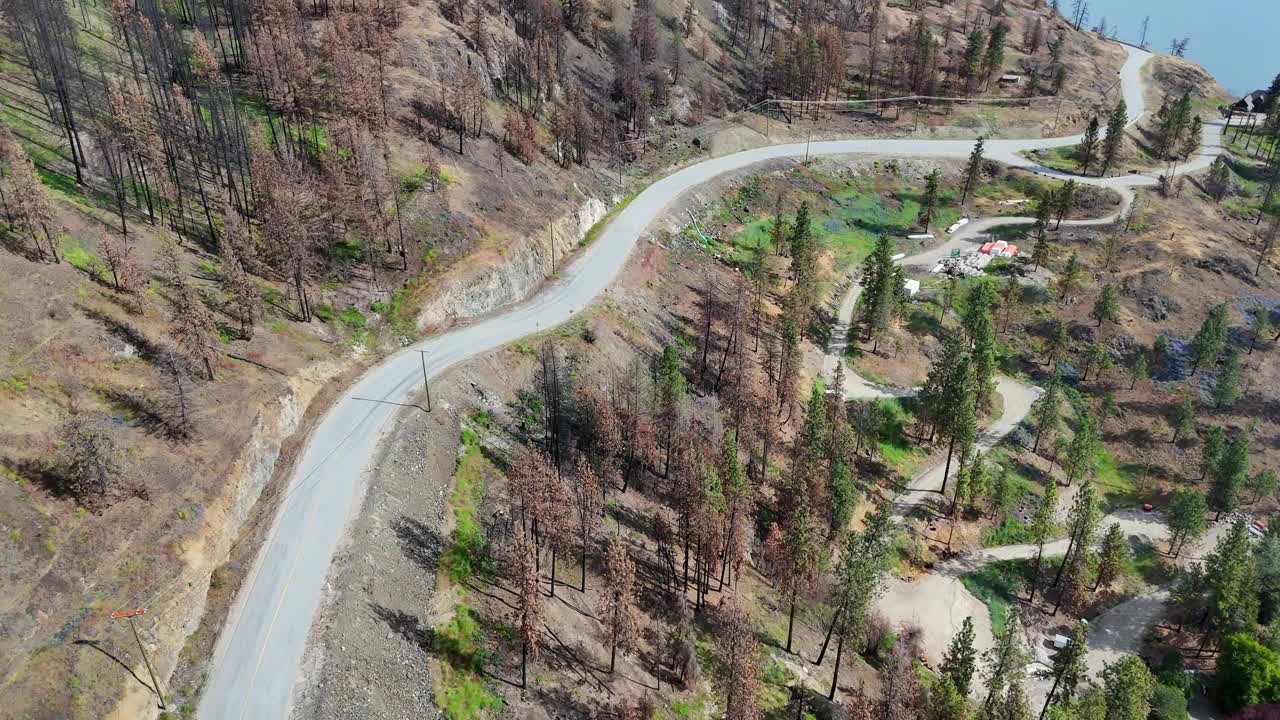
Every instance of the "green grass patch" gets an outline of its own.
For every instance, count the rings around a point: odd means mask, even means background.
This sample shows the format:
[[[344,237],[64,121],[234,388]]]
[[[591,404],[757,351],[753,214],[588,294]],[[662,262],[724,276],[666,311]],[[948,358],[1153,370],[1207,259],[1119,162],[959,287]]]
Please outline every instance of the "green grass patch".
[[[906,430],[907,426],[914,422],[914,415],[901,399],[894,398],[876,400],[884,414],[878,446],[878,452],[881,460],[891,466],[900,474],[910,474],[922,456],[920,448],[913,443]]]
[[[579,244],[580,247],[586,247],[593,243],[599,236],[603,229],[638,196],[639,192],[636,192],[620,201],[611,209],[585,233]]]
[[[61,243],[62,258],[73,266],[95,278],[105,271],[105,263],[97,256],[89,252],[78,242],[67,240]]]
[[[29,371],[23,371],[12,374],[0,381],[0,386],[12,393],[20,395],[26,392],[30,387],[32,376]],[[4,467],[0,465],[0,475],[3,475]]]
[[[1162,586],[1172,582],[1175,576],[1174,571],[1157,550],[1155,546],[1149,543],[1143,543],[1127,557],[1121,569],[1125,576],[1138,579],[1151,586]]]
[[[477,516],[477,507],[484,494],[486,477],[491,465],[481,450],[480,439],[476,431],[471,427],[464,425],[461,436],[461,441],[465,449],[456,466],[453,489],[450,498],[450,506],[454,515],[455,527],[452,538],[441,556],[440,564],[445,574],[454,584],[466,584],[474,574],[492,572],[492,559],[486,554],[484,538]]]
[[[987,606],[990,616],[994,633],[998,634],[1003,630],[1008,616],[1009,608],[1015,597],[1020,591],[1025,577],[1027,560],[1008,560],[993,562],[976,571],[964,574],[960,578],[966,589]]]
[[[1140,466],[1132,464],[1118,464],[1112,455],[1105,450],[1100,450],[1097,457],[1097,468],[1094,483],[1100,495],[1101,506],[1105,513],[1120,509],[1131,509],[1141,503],[1137,487],[1137,478],[1141,470]]]
[[[1033,542],[1030,526],[1010,514],[1001,525],[985,528],[982,532],[981,539],[983,547],[992,547],[1024,544]]]
[[[503,707],[503,700],[486,686],[482,679],[482,669],[484,658],[482,633],[468,606],[461,603],[455,606],[455,613],[450,622],[434,631],[432,651],[440,656],[442,669],[437,700],[446,717],[452,720],[478,720]]]

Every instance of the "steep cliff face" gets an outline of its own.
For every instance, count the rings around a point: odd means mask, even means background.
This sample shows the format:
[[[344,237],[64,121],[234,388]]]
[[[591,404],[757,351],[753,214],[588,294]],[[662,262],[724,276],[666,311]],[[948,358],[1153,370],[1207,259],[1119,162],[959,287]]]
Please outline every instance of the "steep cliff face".
[[[182,573],[172,584],[172,593],[165,593],[163,603],[148,610],[156,616],[154,627],[142,628],[145,642],[154,654],[152,659],[164,685],[172,693],[168,675],[179,663],[179,655],[190,637],[200,626],[205,614],[211,579],[215,569],[227,562],[233,545],[246,529],[246,521],[272,478],[283,448],[300,429],[308,407],[324,387],[349,364],[341,361],[325,361],[302,371],[290,379],[287,391],[261,408],[255,418],[252,434],[238,456],[222,493],[209,501],[202,530],[182,545]],[[108,718],[123,720],[152,717],[158,713],[154,695],[145,687],[131,682]]]
[[[424,307],[418,319],[418,329],[429,332],[459,321],[480,316],[525,299],[535,291],[541,283],[559,267],[592,227],[608,213],[606,201],[596,198],[588,198],[571,213],[562,216],[552,223],[551,230],[543,237],[528,237],[512,242],[494,262],[475,267],[460,267],[451,271],[452,277]],[[550,242],[554,235],[554,247]]]

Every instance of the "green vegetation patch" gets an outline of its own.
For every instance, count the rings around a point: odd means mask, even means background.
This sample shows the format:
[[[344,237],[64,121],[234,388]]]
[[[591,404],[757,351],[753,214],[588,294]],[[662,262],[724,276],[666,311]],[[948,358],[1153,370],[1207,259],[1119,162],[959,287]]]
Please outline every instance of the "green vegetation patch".
[[[1094,483],[1099,492],[1102,509],[1106,512],[1135,507],[1140,503],[1137,481],[1142,468],[1137,464],[1119,464],[1112,455],[1104,449],[1098,452],[1096,473]]]
[[[586,247],[593,243],[599,236],[605,227],[639,195],[639,191],[620,201],[612,208],[584,234],[584,236],[579,243],[580,247]]]
[[[893,467],[897,473],[910,475],[924,454],[907,433],[907,427],[914,422],[914,413],[899,397],[876,400],[883,413],[883,422],[881,426],[878,447],[878,455],[884,462]]]
[[[467,584],[475,573],[487,573],[493,571],[492,560],[485,552],[484,536],[477,517],[477,509],[485,491],[486,477],[492,466],[481,450],[479,435],[472,427],[464,426],[460,435],[464,450],[456,465],[453,490],[450,497],[450,506],[454,514],[455,527],[451,540],[441,556],[440,565],[446,577],[456,584]]]
[[[496,711],[504,705],[502,699],[486,686],[482,679],[484,655],[482,633],[468,606],[461,603],[455,606],[455,614],[447,624],[436,629],[433,635],[433,650],[442,660],[437,700],[446,717],[452,720],[477,720],[486,716],[488,711]]]
[[[1020,559],[993,562],[978,570],[962,575],[960,579],[966,589],[988,607],[994,633],[998,635],[1003,629],[1007,620],[1010,605],[1020,591],[1026,576],[1028,561]]]

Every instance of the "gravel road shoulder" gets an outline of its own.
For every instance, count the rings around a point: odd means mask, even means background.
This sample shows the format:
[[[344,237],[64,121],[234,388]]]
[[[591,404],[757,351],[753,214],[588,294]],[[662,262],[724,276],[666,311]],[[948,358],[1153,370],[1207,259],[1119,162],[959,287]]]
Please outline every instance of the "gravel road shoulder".
[[[301,673],[294,691],[292,717],[311,719],[423,718],[437,716],[427,661],[430,636],[429,610],[436,585],[436,567],[445,507],[457,454],[460,420],[457,401],[467,391],[456,370],[432,382],[434,406],[431,415],[408,406],[397,415],[380,445],[377,459],[365,480],[367,488],[357,515],[331,567],[322,608],[311,629]]]

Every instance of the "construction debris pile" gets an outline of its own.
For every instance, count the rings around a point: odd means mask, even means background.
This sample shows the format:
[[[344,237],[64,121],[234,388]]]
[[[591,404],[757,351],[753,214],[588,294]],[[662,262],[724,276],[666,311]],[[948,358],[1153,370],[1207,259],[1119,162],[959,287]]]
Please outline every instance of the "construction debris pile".
[[[954,251],[951,257],[942,259],[930,272],[934,274],[945,274],[960,277],[975,277],[983,274],[986,267],[991,261],[998,257],[1013,257],[1017,255],[1018,249],[1016,245],[1011,245],[1005,240],[983,243],[979,249],[965,252]]]

